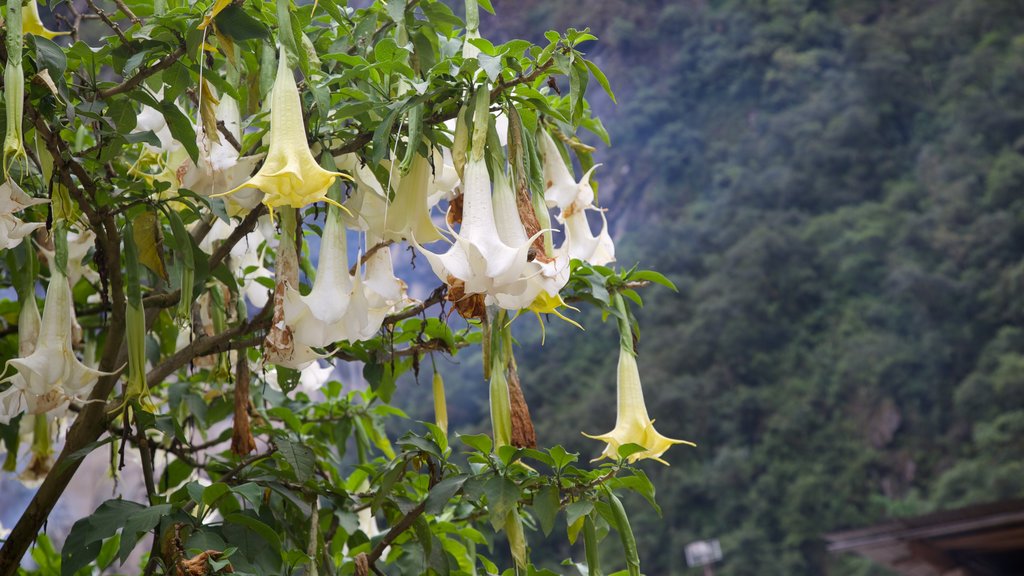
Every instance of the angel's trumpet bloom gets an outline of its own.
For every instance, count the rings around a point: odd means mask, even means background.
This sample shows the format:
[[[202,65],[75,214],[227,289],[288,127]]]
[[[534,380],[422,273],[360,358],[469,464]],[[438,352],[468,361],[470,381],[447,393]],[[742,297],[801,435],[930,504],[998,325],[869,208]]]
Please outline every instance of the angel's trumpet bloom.
[[[30,413],[37,414],[46,412],[71,399],[85,400],[99,377],[107,374],[85,366],[74,354],[72,347],[73,306],[71,290],[66,277],[56,266],[51,272],[51,278],[47,291],[42,318],[42,323],[35,349],[28,357],[9,359],[6,367],[14,367],[19,371],[1,382],[11,382],[13,387],[22,391],[27,399]]]
[[[692,442],[668,438],[658,433],[654,428],[645,405],[637,362],[633,352],[621,346],[618,367],[617,398],[617,413],[616,426],[611,432],[601,435],[591,435],[584,433],[587,437],[606,442],[607,446],[598,459],[607,458],[618,459],[618,448],[630,443],[642,446],[647,449],[630,455],[627,460],[631,463],[641,459],[649,458],[668,465],[661,457],[673,444],[685,444],[696,446]]]
[[[459,177],[454,165],[454,159],[449,148],[441,148],[433,150],[433,174],[428,195],[428,205],[434,205],[443,198],[452,199],[460,182]]]
[[[607,220],[601,210],[602,229],[595,237],[585,215],[586,210],[598,210],[594,205],[594,192],[590,182],[590,175],[599,165],[592,166],[577,183],[574,179],[547,130],[541,129],[538,139],[538,145],[543,156],[543,169],[547,187],[544,198],[549,207],[560,208],[559,221],[565,225],[565,240],[558,253],[596,265],[607,265],[615,260],[614,243],[608,232]]]
[[[569,210],[572,205],[580,210],[593,204],[594,198],[594,191],[590,184],[591,173],[600,165],[593,166],[584,174],[580,180],[576,181],[562,157],[557,146],[547,130],[540,129],[538,139],[538,146],[543,159],[543,171],[546,189],[544,197],[548,207],[556,207],[564,211]]]
[[[329,211],[321,245],[316,276],[310,293],[304,297],[294,288],[289,287],[285,293],[284,308],[284,322],[290,328],[296,347],[324,347],[343,340],[360,340],[367,317],[367,303],[361,289],[355,285],[348,269],[347,248],[344,228],[341,222],[340,209],[332,207]]]
[[[83,233],[68,232],[68,250],[66,272],[70,284],[73,288],[83,276],[90,282],[95,283],[99,282],[99,276],[96,271],[85,265],[84,260],[89,251],[95,244],[95,233],[87,229]],[[54,251],[41,248],[51,270],[56,267],[56,256]]]
[[[22,7],[22,30],[23,34],[32,34],[46,38],[51,39],[58,36],[71,34],[67,31],[58,32],[47,29],[41,19],[38,9],[38,5],[36,1],[32,0]]]
[[[28,207],[49,202],[48,199],[29,197],[13,180],[8,180],[0,186],[0,250],[18,246],[23,238],[37,229],[44,226],[44,222],[25,223],[13,214]]]
[[[259,282],[260,278],[273,279],[273,273],[264,266],[264,250],[262,245],[267,238],[259,227],[245,236],[232,247],[229,253],[229,266],[241,284],[242,292],[252,305],[258,308],[264,307],[269,299],[268,288]],[[209,232],[198,247],[208,254],[213,254],[218,243],[228,238],[235,228],[235,224],[216,219]],[[260,224],[268,217],[260,217]]]
[[[566,238],[559,250],[572,258],[582,260],[591,264],[603,266],[615,261],[615,250],[614,243],[608,232],[608,225],[603,210],[591,208],[600,212],[602,223],[602,230],[596,237],[592,232],[584,210],[576,210],[560,215],[559,220],[564,223]]]
[[[250,175],[260,160],[259,156],[240,157],[238,150],[224,139],[215,141],[205,133],[205,129],[201,125],[197,132],[199,151],[198,163],[193,163],[187,157],[177,171],[181,186],[202,195],[207,196],[230,189],[235,189],[248,180]],[[240,113],[237,102],[229,96],[223,94],[216,107],[216,115],[236,141],[241,141],[240,122]],[[229,213],[233,215],[246,213],[257,206],[262,198],[262,193],[252,188],[239,189],[227,199]]]
[[[509,310],[518,310],[530,307],[542,295],[556,298],[569,279],[569,257],[564,254],[557,254],[554,259],[539,255],[527,263],[523,276],[526,281],[525,289],[517,293],[498,293],[493,296],[499,307]],[[496,229],[499,238],[508,246],[520,246],[531,241],[527,235],[511,184],[505,175],[497,174],[494,181],[493,204]]]
[[[26,298],[19,313],[18,324],[18,356],[24,358],[30,356],[35,350],[41,328],[41,320],[35,296]],[[0,425],[6,425],[15,417],[28,409],[28,404],[24,391],[16,386],[12,386],[0,394]]]
[[[327,197],[327,191],[341,173],[324,170],[314,158],[308,146],[301,108],[301,100],[292,72],[287,63],[287,53],[281,46],[277,74],[271,93],[270,110],[270,140],[267,158],[255,176],[232,189],[216,196],[232,194],[244,188],[257,188],[265,194],[263,201],[272,212],[274,208],[284,206],[299,208],[323,200],[333,204]]]
[[[463,217],[459,233],[449,228],[456,241],[446,253],[436,254],[424,249],[415,237],[411,241],[424,254],[436,275],[445,282],[453,278],[463,283],[465,294],[486,294],[496,299],[497,295],[518,296],[528,289],[528,254],[533,238],[528,239],[518,246],[511,246],[505,243],[498,234],[487,166],[482,156],[468,161],[464,172]]]
[[[427,158],[417,154],[412,162],[409,172],[402,177],[398,183],[394,201],[387,209],[384,239],[397,241],[414,237],[421,243],[428,243],[440,239],[441,235],[431,221],[428,202],[431,180],[431,168]]]

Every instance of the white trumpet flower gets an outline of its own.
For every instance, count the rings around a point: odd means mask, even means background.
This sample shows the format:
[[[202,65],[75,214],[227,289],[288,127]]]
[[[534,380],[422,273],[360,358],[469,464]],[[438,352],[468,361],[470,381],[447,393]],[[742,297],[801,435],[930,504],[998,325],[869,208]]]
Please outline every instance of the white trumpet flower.
[[[527,309],[543,291],[552,297],[556,297],[569,279],[569,256],[560,253],[552,260],[540,255],[529,261],[524,272],[527,284],[523,291],[517,294],[498,293],[493,297],[499,307],[510,310]],[[527,236],[517,204],[515,194],[508,179],[503,175],[497,175],[494,184],[493,201],[496,229],[499,238],[510,246],[519,246],[530,241]]]
[[[562,254],[566,254],[571,258],[579,259],[594,265],[606,265],[615,261],[615,250],[614,243],[608,232],[608,225],[603,209],[590,208],[599,212],[602,222],[602,230],[596,237],[592,232],[584,210],[576,210],[559,216],[559,220],[565,225],[566,238],[559,250]]]
[[[433,172],[429,187],[428,198],[428,205],[432,206],[437,204],[443,197],[450,200],[454,197],[456,189],[460,183],[451,151],[447,148],[434,148],[433,153]]]
[[[47,412],[72,399],[85,400],[99,377],[107,374],[85,366],[74,354],[72,347],[73,306],[71,290],[66,277],[57,267],[53,267],[47,292],[39,335],[34,351],[29,356],[8,360],[6,368],[13,367],[18,371],[0,382],[9,382],[25,396],[29,413],[38,414]]]
[[[388,208],[386,214],[385,232],[383,239],[397,241],[415,237],[418,242],[427,243],[439,240],[441,236],[431,219],[428,198],[431,179],[431,168],[427,157],[416,155],[408,172],[398,182],[393,203]]]
[[[215,142],[205,134],[205,129],[201,125],[197,130],[197,141],[199,148],[198,164],[187,158],[177,171],[181,186],[204,196],[209,196],[237,187],[248,179],[262,158],[258,155],[241,157],[238,150],[223,138]],[[240,114],[236,100],[224,94],[216,106],[216,117],[223,122],[228,132],[233,135],[236,141],[241,141]],[[247,213],[262,201],[263,195],[257,188],[245,188],[224,199],[231,215]]]
[[[262,229],[259,227],[245,236],[230,249],[229,256],[229,266],[233,271],[235,277],[240,281],[242,292],[252,305],[258,308],[264,307],[269,299],[269,289],[257,280],[261,278],[273,279],[273,273],[264,266],[264,250],[260,249],[266,238]],[[213,253],[218,242],[227,239],[235,228],[235,224],[218,219],[213,224],[210,231],[200,244],[200,249],[209,254]],[[264,219],[269,222],[268,215],[260,218],[261,225]]]
[[[599,165],[592,166],[580,180],[576,181],[562,157],[554,141],[546,129],[540,129],[539,133],[538,142],[539,151],[542,157],[546,190],[544,199],[549,207],[556,207],[563,211],[568,210],[571,206],[582,207],[592,206],[594,199],[594,191],[590,184],[590,178],[592,173]]]
[[[492,299],[519,296],[528,289],[527,276],[531,274],[527,255],[533,238],[514,246],[508,244],[498,235],[488,170],[482,155],[467,162],[464,173],[463,214],[461,227],[458,233],[448,226],[456,241],[446,253],[437,254],[423,248],[415,236],[411,241],[424,254],[436,275],[443,281],[450,284],[452,279],[463,282],[465,294],[486,294]],[[521,223],[509,223],[509,228]]]
[[[87,229],[81,233],[68,232],[68,259],[66,269],[69,283],[73,288],[83,276],[93,284],[99,283],[99,276],[97,272],[84,264],[85,257],[95,244],[95,233],[91,230]],[[41,249],[47,261],[49,269],[53,270],[56,266],[55,253],[54,251],[43,248]]]
[[[607,265],[615,260],[614,243],[608,231],[607,221],[603,211],[594,206],[594,192],[590,182],[590,176],[599,165],[592,166],[577,183],[573,177],[561,156],[554,141],[546,130],[542,129],[538,138],[538,145],[543,156],[543,170],[546,183],[545,200],[549,207],[557,207],[560,211],[558,219],[565,227],[565,239],[558,252],[572,258],[582,260],[594,265]],[[601,213],[602,226],[601,231],[595,236],[586,217],[586,210],[597,210]]]
[[[25,237],[37,229],[44,226],[44,222],[34,222],[26,223],[13,214],[31,206],[49,202],[48,198],[34,198],[25,193],[13,180],[8,180],[0,186],[0,250],[4,249],[13,248],[19,245]]]
[[[347,244],[339,210],[333,207],[329,210],[320,248],[316,277],[309,295],[303,296],[295,288],[287,287],[284,303],[284,322],[291,330],[296,347],[324,347],[342,340],[359,340],[367,317],[366,300],[357,289],[348,271]]]

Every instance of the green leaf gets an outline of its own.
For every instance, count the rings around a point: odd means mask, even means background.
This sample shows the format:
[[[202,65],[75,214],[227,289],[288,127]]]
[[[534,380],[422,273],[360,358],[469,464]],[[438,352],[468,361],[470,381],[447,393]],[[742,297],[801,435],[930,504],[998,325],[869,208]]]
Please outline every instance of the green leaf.
[[[435,515],[440,513],[462,486],[468,478],[468,475],[459,475],[447,477],[430,489],[426,501],[426,513]]]
[[[214,507],[214,504],[223,496],[231,491],[230,487],[226,484],[222,482],[216,482],[204,488],[202,495],[202,503],[210,507]]]
[[[376,165],[389,154],[388,143],[390,139],[390,132],[394,124],[397,120],[404,108],[404,105],[400,103],[395,103],[391,105],[391,109],[383,121],[378,124],[374,131],[372,141],[373,148],[370,160],[370,165]]]
[[[264,490],[260,485],[252,482],[249,482],[233,488],[232,489],[233,492],[240,495],[253,506],[254,510],[258,513],[262,505]]]
[[[660,517],[662,513],[660,506],[656,503],[656,497],[655,488],[653,484],[644,472],[638,468],[632,468],[632,476],[619,476],[608,481],[608,485],[612,488],[617,489],[623,488],[632,490],[638,493],[646,499]]]
[[[645,447],[634,443],[628,443],[620,446],[617,450],[619,458],[624,460],[630,456],[647,450]]]
[[[125,522],[120,539],[118,558],[121,563],[125,562],[134,549],[142,535],[155,528],[160,522],[162,518],[170,514],[172,508],[170,504],[159,504],[131,514]]]
[[[389,16],[396,24],[401,24],[404,22],[404,18],[407,2],[406,0],[386,0],[386,9]]]
[[[93,514],[75,522],[64,545],[61,555],[61,576],[71,576],[94,560],[100,552],[102,540],[109,538],[122,528],[129,517],[143,510],[145,506],[134,502],[122,500],[108,500],[99,506]]]
[[[594,510],[593,502],[588,501],[580,501],[569,504],[566,508],[567,524],[571,526],[577,522],[580,518],[589,514]]]
[[[164,280],[168,279],[163,257],[163,244],[160,223],[156,212],[149,210],[145,210],[134,219],[132,229],[133,239],[138,251],[138,261]]]
[[[590,61],[584,59],[583,61],[593,76],[598,82],[614,103],[617,103],[616,98],[611,88],[608,80],[606,76],[597,65]]]
[[[407,448],[411,448],[431,455],[440,460],[443,458],[440,448],[432,441],[423,437],[410,434],[400,439],[399,443]]]
[[[467,435],[460,434],[459,437],[460,441],[472,448],[482,453],[489,454],[493,446],[491,438],[485,434]]]
[[[605,485],[605,492],[608,499],[612,515],[614,521],[613,525],[619,534],[623,547],[624,557],[626,561],[628,572],[630,576],[640,576],[640,568],[639,559],[635,537],[633,533],[624,508],[621,502],[613,492]]]
[[[483,491],[488,500],[488,503],[492,518],[499,517],[503,524],[506,514],[514,508],[518,501],[520,491],[516,483],[506,477],[496,476],[484,482]]]
[[[258,519],[249,512],[238,512],[229,514],[224,517],[225,522],[240,525],[247,528],[258,535],[270,545],[277,553],[281,553],[281,541],[277,531]]]
[[[560,507],[559,491],[555,486],[547,485],[539,489],[534,496],[533,503],[533,509],[540,523],[542,531],[546,536],[550,534],[554,527],[558,512]]]
[[[199,151],[195,132],[191,122],[178,106],[172,101],[166,100],[160,103],[160,110],[166,121],[172,136],[182,144],[185,148],[193,162],[198,163]]]
[[[554,467],[559,470],[574,462],[578,461],[578,454],[567,452],[561,445],[557,445],[549,449],[548,453],[549,453],[554,462]]]
[[[640,270],[632,273],[629,277],[630,280],[643,281],[649,281],[666,287],[676,292],[679,290],[673,282],[663,275],[655,271],[649,270]]]
[[[54,82],[59,82],[67,68],[67,58],[63,50],[53,41],[40,36],[32,35],[32,39],[35,44],[36,50],[36,60],[39,68],[44,68],[48,70]]]
[[[280,437],[275,440],[280,454],[292,468],[297,480],[303,483],[312,478],[315,468],[315,458],[312,449],[305,445],[282,437]]]
[[[239,4],[231,4],[222,10],[214,20],[218,31],[236,41],[267,38],[271,35],[269,29],[260,21],[250,16]]]
[[[490,0],[478,0],[479,5],[491,14],[495,14],[494,9],[492,5]]]

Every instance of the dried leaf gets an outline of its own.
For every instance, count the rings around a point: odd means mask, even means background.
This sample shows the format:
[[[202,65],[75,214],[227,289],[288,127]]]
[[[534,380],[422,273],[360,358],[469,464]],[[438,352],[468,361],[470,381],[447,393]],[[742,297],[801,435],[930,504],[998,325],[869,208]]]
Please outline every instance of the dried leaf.
[[[151,211],[145,211],[133,220],[133,238],[139,252],[139,261],[166,282],[168,278],[164,263],[163,254],[163,242],[162,233],[156,213]]]

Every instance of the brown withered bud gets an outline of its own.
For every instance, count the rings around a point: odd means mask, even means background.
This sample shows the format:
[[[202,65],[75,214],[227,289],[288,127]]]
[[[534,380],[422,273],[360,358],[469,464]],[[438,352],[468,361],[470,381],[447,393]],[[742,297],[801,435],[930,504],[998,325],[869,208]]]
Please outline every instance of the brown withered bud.
[[[256,449],[255,441],[251,431],[249,412],[250,394],[250,372],[247,359],[244,350],[239,352],[236,373],[234,396],[234,406],[233,429],[231,444],[231,451],[235,454],[241,456],[247,455]]]
[[[521,387],[516,367],[514,361],[510,365],[508,371],[508,381],[511,415],[511,443],[518,448],[536,448],[537,444],[535,431]]]
[[[446,298],[450,301],[462,317],[469,319],[475,318],[479,319],[483,319],[486,313],[485,298],[484,294],[472,294],[466,295],[464,287],[464,282],[450,275],[447,280],[448,290]]]
[[[450,201],[448,210],[446,215],[446,219],[449,225],[453,227],[462,222],[463,212],[463,195],[461,193]]]

